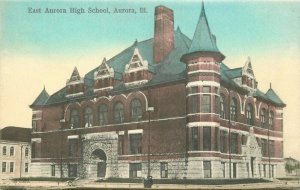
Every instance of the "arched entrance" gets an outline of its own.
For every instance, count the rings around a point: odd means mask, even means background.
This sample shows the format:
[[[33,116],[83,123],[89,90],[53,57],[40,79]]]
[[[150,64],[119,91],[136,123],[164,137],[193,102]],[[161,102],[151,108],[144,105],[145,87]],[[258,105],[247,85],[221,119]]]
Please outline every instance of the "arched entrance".
[[[105,178],[106,174],[106,164],[107,158],[105,152],[101,149],[97,149],[92,152],[91,157],[92,162],[96,164],[97,172],[97,177],[100,178]]]

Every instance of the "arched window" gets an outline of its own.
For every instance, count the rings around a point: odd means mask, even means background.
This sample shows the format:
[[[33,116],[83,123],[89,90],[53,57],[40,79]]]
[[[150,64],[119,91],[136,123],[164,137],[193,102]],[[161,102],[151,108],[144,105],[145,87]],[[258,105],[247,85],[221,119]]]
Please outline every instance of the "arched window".
[[[252,104],[249,103],[247,106],[246,110],[247,124],[249,125],[253,125],[253,108]]]
[[[274,124],[273,120],[274,122],[274,115],[273,111],[270,111],[269,116],[269,129],[273,129],[274,127],[273,122]]]
[[[10,147],[10,156],[14,156],[14,147]]]
[[[27,146],[25,149],[25,157],[28,157],[29,154],[29,150]]]
[[[71,109],[70,114],[70,126],[71,130],[73,128],[78,128],[79,126],[79,117],[78,110],[76,109]]]
[[[93,112],[91,108],[90,107],[86,107],[84,111],[84,117],[85,127],[91,127],[93,124]]]
[[[124,120],[124,107],[122,103],[120,102],[118,102],[114,104],[114,123],[122,123]]]
[[[260,117],[261,119],[261,127],[264,128],[266,127],[266,109],[263,108],[261,111]]]
[[[237,100],[234,98],[233,97],[230,103],[230,120],[233,121],[237,121]]]
[[[98,108],[98,115],[99,113],[98,117],[99,119],[99,123],[100,127],[102,125],[106,125],[108,122],[107,116],[108,114],[108,108],[106,104],[101,104]]]
[[[2,151],[2,155],[6,155],[7,153],[7,147],[5,146],[3,146]]]
[[[220,95],[220,118],[226,119],[225,118],[225,111],[224,96],[222,95]]]
[[[133,99],[131,102],[131,117],[132,121],[138,121],[142,116],[142,110],[141,103],[139,99]]]

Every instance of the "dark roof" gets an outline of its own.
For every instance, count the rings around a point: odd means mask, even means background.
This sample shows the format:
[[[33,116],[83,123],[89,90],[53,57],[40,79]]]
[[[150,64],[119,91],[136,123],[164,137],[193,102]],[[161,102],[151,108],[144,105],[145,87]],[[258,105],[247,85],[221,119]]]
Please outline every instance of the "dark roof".
[[[230,69],[226,71],[226,74],[230,77],[228,78],[234,79],[232,78],[237,78],[242,76],[242,68],[236,68],[234,69]]]
[[[45,86],[44,89],[42,91],[35,100],[30,106],[30,107],[37,106],[41,106],[45,105],[49,97],[49,95],[45,89]]]
[[[12,126],[8,126],[0,130],[0,140],[14,141],[25,142],[30,142],[31,134],[31,129],[27,128],[17,127]]]
[[[216,45],[216,41],[215,36],[211,33],[210,29],[206,16],[204,7],[204,3],[202,1],[202,7],[200,15],[196,28],[192,41],[191,45],[188,52],[190,53],[200,51],[219,52],[219,51]]]
[[[267,92],[266,95],[268,98],[269,99],[280,106],[286,106],[286,105],[279,97],[271,87]]]

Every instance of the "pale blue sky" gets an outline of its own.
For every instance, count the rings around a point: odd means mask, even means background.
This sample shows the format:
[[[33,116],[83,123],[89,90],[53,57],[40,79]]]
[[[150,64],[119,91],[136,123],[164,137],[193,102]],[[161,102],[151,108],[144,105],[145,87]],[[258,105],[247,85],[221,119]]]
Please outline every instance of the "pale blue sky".
[[[175,28],[179,25],[181,29],[188,37],[192,37],[199,14],[201,5],[200,1],[184,3],[178,1],[174,2],[164,1],[160,2],[154,1],[149,2],[143,1],[135,1],[125,2],[121,4],[117,1],[109,2],[105,1],[99,2],[52,2],[17,2],[3,3],[5,8],[2,17],[2,26],[5,29],[2,34],[0,43],[11,51],[33,54],[49,53],[53,54],[68,53],[72,54],[76,51],[80,51],[85,48],[95,48],[116,43],[121,44],[131,44],[135,39],[142,40],[153,37],[153,17],[154,7],[159,4],[165,5],[173,9],[175,13]],[[231,53],[238,54],[249,54],[267,49],[283,49],[300,44],[299,36],[300,26],[300,2],[246,2],[206,1],[205,6],[211,30],[216,34],[219,48],[225,54]],[[146,7],[149,14],[85,14],[81,15],[71,14],[27,14],[27,7],[40,8],[57,8],[82,7],[87,9],[89,7],[112,8],[133,8]]]

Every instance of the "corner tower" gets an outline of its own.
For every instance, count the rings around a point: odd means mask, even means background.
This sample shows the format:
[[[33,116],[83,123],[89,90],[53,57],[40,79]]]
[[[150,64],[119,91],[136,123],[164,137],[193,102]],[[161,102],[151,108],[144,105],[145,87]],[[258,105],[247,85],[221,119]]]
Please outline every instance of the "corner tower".
[[[192,157],[214,157],[214,152],[219,150],[219,144],[217,140],[219,136],[219,117],[218,113],[220,80],[220,64],[225,57],[218,49],[216,43],[216,37],[211,33],[206,16],[203,1],[200,15],[192,41],[188,52],[181,57],[182,62],[186,63],[187,71],[186,75],[187,113],[188,140],[189,162],[188,170],[194,170],[193,164],[199,164],[194,158],[194,162]],[[206,164],[212,164],[209,160]],[[190,173],[197,172],[198,171],[193,171]]]

